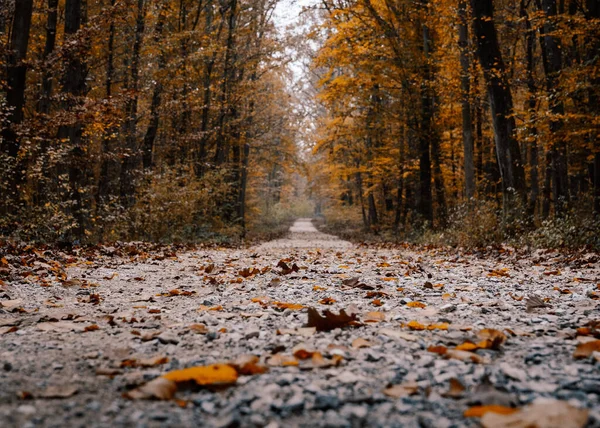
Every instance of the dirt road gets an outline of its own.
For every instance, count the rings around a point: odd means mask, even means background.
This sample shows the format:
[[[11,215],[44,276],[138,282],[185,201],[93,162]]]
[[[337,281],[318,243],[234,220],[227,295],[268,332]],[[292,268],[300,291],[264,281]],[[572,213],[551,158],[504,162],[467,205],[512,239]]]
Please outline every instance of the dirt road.
[[[600,269],[597,254],[564,255],[557,252],[518,252],[506,249],[478,253],[422,248],[363,248],[318,232],[308,219],[299,219],[291,229],[289,237],[247,249],[178,250],[149,248],[136,244],[68,255],[33,254],[26,262],[7,256],[0,301],[0,427],[251,426],[409,427],[504,426],[508,417],[526,423],[531,417],[541,426],[552,411],[565,420],[560,426],[600,426],[600,355],[594,341],[600,339]],[[223,362],[236,379],[208,379],[202,369],[194,374],[201,387],[174,381],[178,392],[169,400],[130,399],[157,392],[144,386],[163,374],[190,367],[201,367]],[[527,312],[526,300],[533,295],[533,307]],[[486,412],[490,406],[507,416]]]

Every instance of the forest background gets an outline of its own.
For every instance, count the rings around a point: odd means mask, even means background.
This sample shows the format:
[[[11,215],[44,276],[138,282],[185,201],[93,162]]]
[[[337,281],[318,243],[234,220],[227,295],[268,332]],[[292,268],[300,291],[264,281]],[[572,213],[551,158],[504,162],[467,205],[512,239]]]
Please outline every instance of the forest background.
[[[600,247],[600,69],[600,0],[419,0],[324,0],[306,6],[293,28],[282,32],[275,0],[4,0],[0,3],[1,85],[0,234],[9,239],[69,243],[91,243],[124,240],[226,242],[255,236],[264,239],[283,233],[294,217],[322,215],[321,228],[354,239],[400,240],[470,246],[507,242],[545,247]]]

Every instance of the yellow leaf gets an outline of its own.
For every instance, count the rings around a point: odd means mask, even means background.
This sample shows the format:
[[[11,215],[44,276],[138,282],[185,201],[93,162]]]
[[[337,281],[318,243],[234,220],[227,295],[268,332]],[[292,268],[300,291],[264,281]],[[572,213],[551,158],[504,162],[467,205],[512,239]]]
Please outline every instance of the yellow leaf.
[[[211,365],[191,367],[186,369],[176,370],[166,373],[162,377],[177,383],[194,381],[199,385],[228,384],[232,384],[236,382],[238,377],[237,371],[229,365],[223,364],[215,364]]]

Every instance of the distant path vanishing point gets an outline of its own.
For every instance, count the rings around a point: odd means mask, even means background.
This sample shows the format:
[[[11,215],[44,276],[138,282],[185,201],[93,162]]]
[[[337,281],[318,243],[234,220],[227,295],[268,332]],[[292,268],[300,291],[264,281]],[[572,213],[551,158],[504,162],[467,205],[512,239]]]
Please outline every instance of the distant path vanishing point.
[[[287,248],[334,248],[345,249],[352,248],[353,244],[347,241],[341,239],[333,235],[326,234],[318,231],[314,226],[311,218],[298,218],[290,228],[288,236],[284,238],[271,241],[262,244],[257,247],[258,250],[265,250]]]

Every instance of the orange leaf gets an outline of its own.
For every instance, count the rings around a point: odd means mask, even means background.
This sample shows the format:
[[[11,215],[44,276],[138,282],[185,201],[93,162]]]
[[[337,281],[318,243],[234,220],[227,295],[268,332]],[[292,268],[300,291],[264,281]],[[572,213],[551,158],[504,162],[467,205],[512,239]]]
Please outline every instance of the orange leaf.
[[[600,352],[600,340],[591,341],[586,343],[579,343],[574,352],[573,357],[577,359],[586,358],[592,355],[593,352]]]
[[[413,308],[425,308],[427,305],[421,302],[416,301],[412,301],[407,303],[406,306]]]
[[[162,377],[177,383],[194,381],[199,385],[230,384],[233,384],[237,381],[238,375],[237,371],[232,366],[225,364],[215,364],[211,365],[191,367],[186,369],[176,370],[166,373]]]
[[[464,412],[464,417],[481,417],[487,413],[490,412],[506,415],[514,413],[518,411],[518,409],[514,408],[507,407],[499,405],[484,405],[482,406],[475,406],[471,407]]]
[[[408,327],[413,330],[423,330],[426,328],[425,325],[422,324],[417,321],[413,320],[407,323],[407,327]]]

